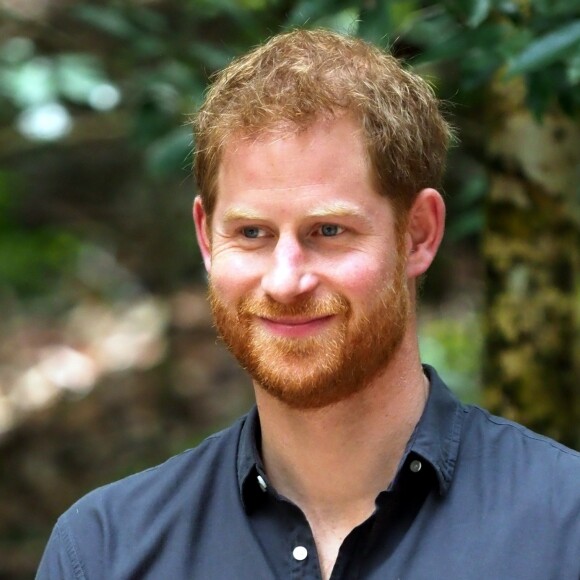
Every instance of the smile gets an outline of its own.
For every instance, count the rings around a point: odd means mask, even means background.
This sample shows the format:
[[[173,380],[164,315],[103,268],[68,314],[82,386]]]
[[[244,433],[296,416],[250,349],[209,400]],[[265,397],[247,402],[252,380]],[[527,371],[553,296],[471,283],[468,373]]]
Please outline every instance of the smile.
[[[312,335],[325,328],[334,317],[334,314],[321,317],[313,318],[288,318],[278,319],[260,318],[261,323],[267,330],[273,334],[289,338],[298,338]]]

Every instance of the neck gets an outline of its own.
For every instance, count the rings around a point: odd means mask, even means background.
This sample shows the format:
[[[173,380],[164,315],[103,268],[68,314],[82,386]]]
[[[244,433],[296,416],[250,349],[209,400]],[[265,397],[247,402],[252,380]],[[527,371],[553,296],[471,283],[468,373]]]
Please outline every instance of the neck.
[[[427,396],[428,386],[420,364],[415,340],[406,339],[388,367],[363,391],[345,400],[321,409],[301,410],[290,408],[256,386],[256,394],[262,430],[262,454],[267,474],[277,491],[298,505],[310,520],[334,518],[337,522],[356,526],[374,510],[374,501],[379,492],[387,488],[395,473],[409,439],[422,413]]]

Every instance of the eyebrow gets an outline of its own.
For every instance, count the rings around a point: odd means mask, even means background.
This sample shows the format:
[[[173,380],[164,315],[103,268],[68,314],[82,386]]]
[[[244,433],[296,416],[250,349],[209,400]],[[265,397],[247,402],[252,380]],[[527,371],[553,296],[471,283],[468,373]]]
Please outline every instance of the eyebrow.
[[[262,220],[263,218],[260,214],[251,210],[244,208],[238,208],[234,207],[229,209],[225,211],[223,219],[224,222],[229,222],[241,220]]]
[[[361,219],[368,219],[362,212],[360,208],[353,204],[342,202],[335,202],[314,208],[307,213],[307,217],[321,218],[336,217],[355,217]]]
[[[353,204],[342,202],[336,202],[313,208],[304,215],[309,218],[320,218],[353,217],[369,222],[369,218],[363,213],[359,207]],[[268,219],[263,214],[247,208],[241,207],[234,207],[226,210],[223,217],[224,222],[229,222],[241,220],[256,220],[260,221]]]

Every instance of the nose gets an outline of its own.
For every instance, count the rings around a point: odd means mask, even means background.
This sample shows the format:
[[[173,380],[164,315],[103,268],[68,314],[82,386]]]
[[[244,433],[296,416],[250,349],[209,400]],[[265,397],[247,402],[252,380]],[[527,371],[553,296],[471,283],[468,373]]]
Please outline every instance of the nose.
[[[313,291],[318,284],[318,278],[311,270],[307,253],[297,238],[292,235],[281,235],[270,258],[271,262],[261,281],[262,290],[277,302],[287,304],[291,303],[301,296]]]

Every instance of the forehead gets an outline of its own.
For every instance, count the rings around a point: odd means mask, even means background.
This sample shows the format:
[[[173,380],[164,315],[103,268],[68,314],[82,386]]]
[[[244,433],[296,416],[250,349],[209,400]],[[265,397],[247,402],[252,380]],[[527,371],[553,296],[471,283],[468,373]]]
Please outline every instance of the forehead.
[[[305,128],[276,127],[256,136],[235,136],[225,145],[218,173],[218,197],[233,187],[247,187],[267,189],[289,189],[313,185],[331,179],[347,182],[356,180],[360,182],[370,179],[370,165],[360,124],[350,116],[345,115],[332,119],[321,119]]]
[[[257,139],[241,138],[230,142],[225,151],[218,175],[216,204],[211,216],[223,223],[230,223],[242,220],[289,220],[337,218],[355,219],[366,224],[376,223],[385,226],[392,221],[391,202],[377,192],[360,125],[348,117],[318,123],[303,131],[297,131],[291,134],[267,134]]]

